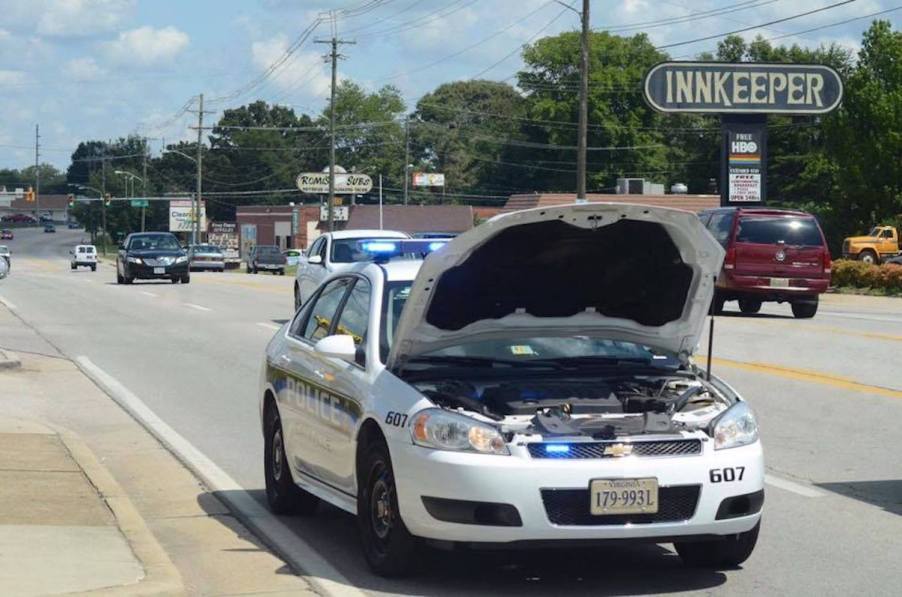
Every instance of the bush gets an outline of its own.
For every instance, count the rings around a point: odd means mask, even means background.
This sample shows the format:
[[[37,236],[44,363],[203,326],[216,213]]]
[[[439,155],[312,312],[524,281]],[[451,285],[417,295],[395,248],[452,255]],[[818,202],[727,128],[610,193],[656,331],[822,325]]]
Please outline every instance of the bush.
[[[847,287],[880,289],[895,292],[902,292],[902,266],[893,264],[871,265],[857,261],[843,260],[837,260],[832,263],[832,278],[831,282],[834,287]]]

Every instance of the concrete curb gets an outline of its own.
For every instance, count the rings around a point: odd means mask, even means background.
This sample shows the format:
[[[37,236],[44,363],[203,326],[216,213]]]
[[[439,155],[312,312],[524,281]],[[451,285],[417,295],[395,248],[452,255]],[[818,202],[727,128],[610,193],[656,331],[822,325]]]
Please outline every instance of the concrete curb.
[[[21,362],[16,354],[8,351],[0,350],[0,370],[4,370],[17,369],[21,367]]]
[[[144,520],[121,487],[97,459],[95,455],[82,440],[73,434],[62,431],[58,435],[74,460],[83,471],[113,514],[120,530],[125,537],[134,554],[144,567],[145,577],[136,584],[93,590],[82,595],[117,595],[121,594],[136,595],[180,594],[185,592],[181,577],[177,569],[146,525]]]

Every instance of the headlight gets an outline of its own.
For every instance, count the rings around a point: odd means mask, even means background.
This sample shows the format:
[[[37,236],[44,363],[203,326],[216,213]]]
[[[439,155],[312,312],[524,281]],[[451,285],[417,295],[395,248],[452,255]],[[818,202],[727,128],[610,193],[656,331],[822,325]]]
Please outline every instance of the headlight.
[[[188,261],[188,257],[186,256],[178,256],[176,259],[176,263],[184,263]]]
[[[744,402],[737,402],[713,422],[713,435],[715,449],[722,449],[738,447],[754,443],[758,438],[758,427],[756,419],[750,407]]]
[[[509,452],[500,433],[493,427],[468,417],[437,409],[427,409],[415,415],[411,428],[412,441],[418,445],[435,449],[461,451],[470,451],[488,454],[508,455]]]
[[[140,264],[139,265],[143,263],[142,259],[139,257],[128,257],[127,260],[128,262],[136,264]]]

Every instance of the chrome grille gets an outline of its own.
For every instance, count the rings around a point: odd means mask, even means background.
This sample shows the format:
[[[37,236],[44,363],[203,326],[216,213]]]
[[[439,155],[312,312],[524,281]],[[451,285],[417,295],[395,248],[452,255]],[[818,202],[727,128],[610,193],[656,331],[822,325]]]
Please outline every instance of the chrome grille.
[[[660,487],[658,496],[659,512],[651,514],[592,515],[590,511],[590,493],[588,489],[544,489],[540,491],[549,521],[553,524],[564,526],[603,526],[633,524],[643,524],[684,521],[691,519],[695,512],[700,494],[700,485]]]
[[[566,451],[549,451],[546,446],[553,445],[562,445],[549,442],[530,443],[526,446],[532,458],[546,459],[590,459],[611,458],[616,457],[614,453],[605,454],[605,448],[617,445],[631,446],[631,455],[642,457],[658,457],[692,455],[701,454],[701,441],[697,439],[678,439],[676,440],[662,440],[627,442],[610,441],[598,442],[577,442],[564,444],[570,448]]]

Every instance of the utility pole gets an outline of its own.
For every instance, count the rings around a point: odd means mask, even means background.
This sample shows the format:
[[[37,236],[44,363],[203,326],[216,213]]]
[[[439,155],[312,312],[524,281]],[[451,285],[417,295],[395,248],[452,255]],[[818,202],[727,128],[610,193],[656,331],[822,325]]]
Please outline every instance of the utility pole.
[[[406,205],[408,204],[410,177],[409,167],[410,159],[409,132],[409,115],[405,117],[405,155],[403,168],[404,174],[403,197],[403,204]]]
[[[101,238],[102,244],[102,252],[104,256],[106,255],[107,243],[106,203],[106,194],[105,183],[106,179],[105,170],[106,157],[104,156],[101,161],[102,169],[101,196],[102,224],[102,234]]]
[[[316,40],[316,43],[327,43],[331,45],[331,51],[328,56],[331,60],[331,83],[330,106],[330,150],[329,181],[329,193],[327,211],[328,215],[329,231],[334,231],[334,206],[333,208],[335,193],[335,133],[336,117],[335,110],[335,101],[337,77],[337,62],[339,57],[341,57],[338,53],[338,46],[343,44],[352,45],[356,43],[352,41],[340,40],[334,36],[329,40]]]
[[[577,163],[577,201],[586,201],[586,164],[587,142],[588,96],[589,45],[590,27],[589,0],[583,0],[582,5],[581,19],[580,66],[580,84]]]
[[[34,191],[35,209],[38,216],[38,222],[40,223],[41,219],[39,198],[40,192],[40,175],[39,160],[40,156],[39,149],[39,141],[40,137],[39,132],[39,126],[37,123],[35,126],[35,186]]]
[[[199,96],[198,122],[197,139],[197,154],[196,163],[197,167],[196,192],[194,198],[194,222],[192,238],[192,244],[197,244],[200,240],[200,206],[202,190],[202,143],[203,127],[204,105],[204,97],[202,92]]]
[[[142,180],[142,199],[147,200],[147,169],[148,147],[147,139],[145,136],[144,141],[143,161]],[[141,214],[141,231],[145,232],[146,210],[142,203]]]

